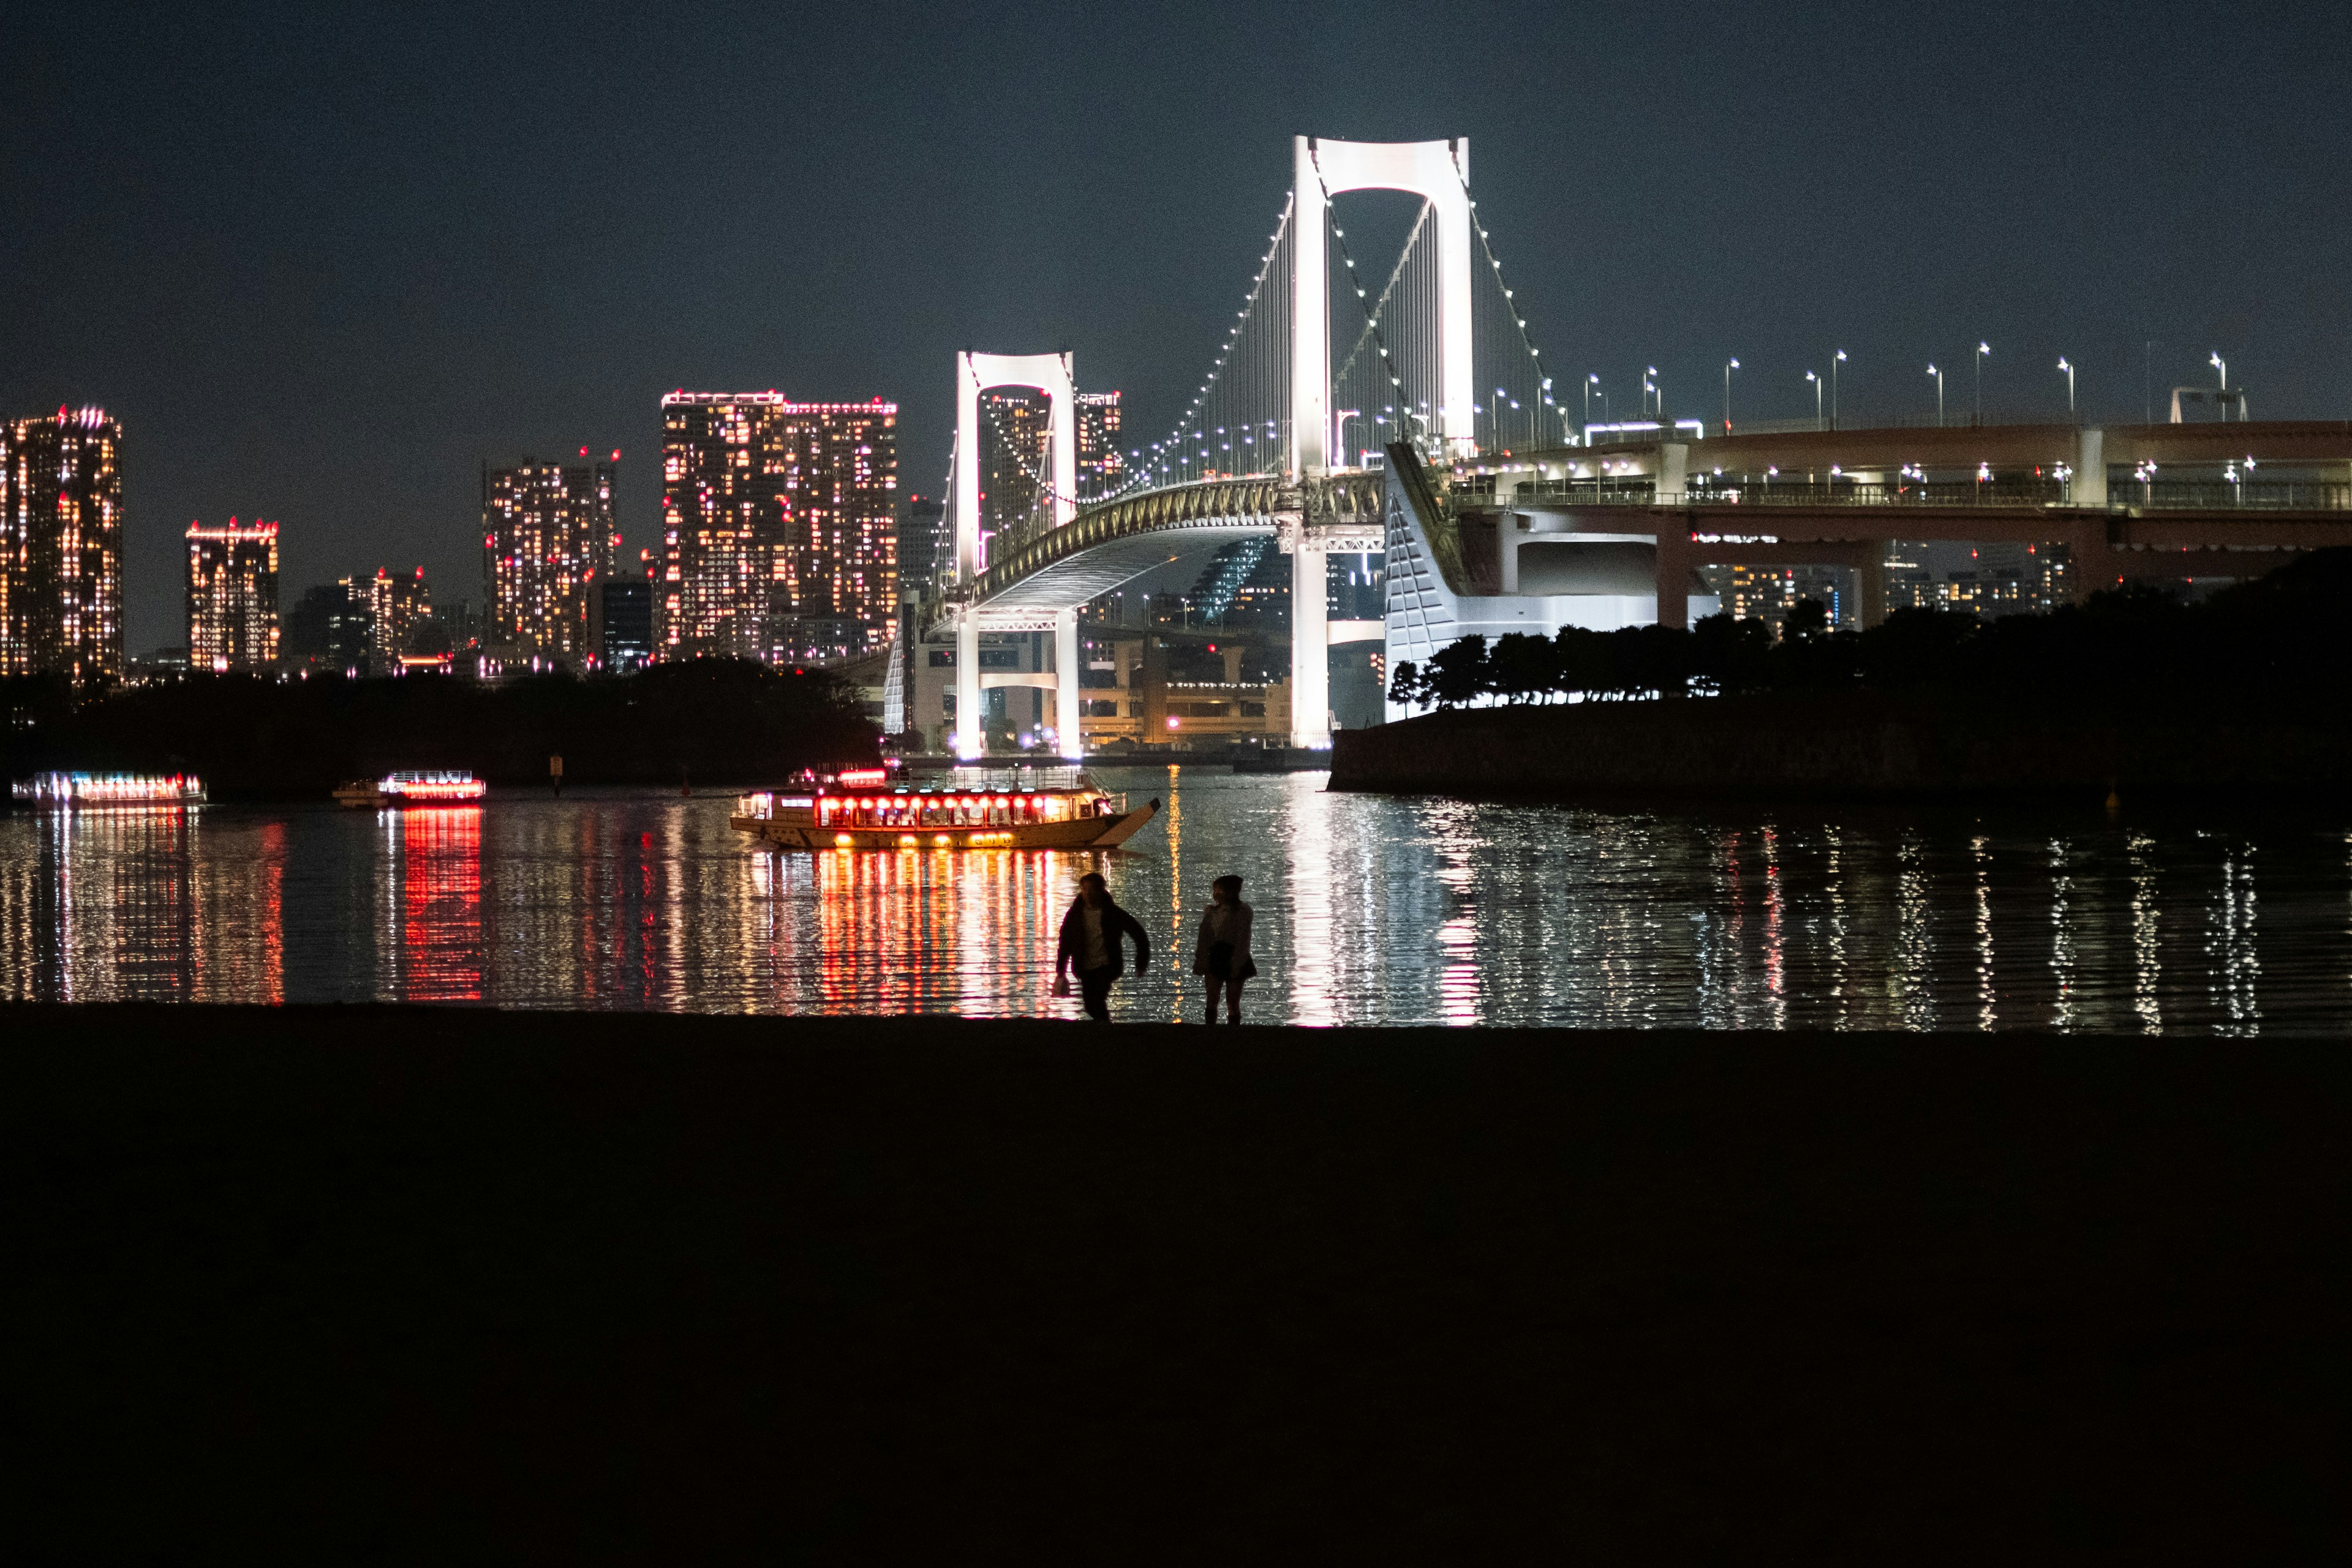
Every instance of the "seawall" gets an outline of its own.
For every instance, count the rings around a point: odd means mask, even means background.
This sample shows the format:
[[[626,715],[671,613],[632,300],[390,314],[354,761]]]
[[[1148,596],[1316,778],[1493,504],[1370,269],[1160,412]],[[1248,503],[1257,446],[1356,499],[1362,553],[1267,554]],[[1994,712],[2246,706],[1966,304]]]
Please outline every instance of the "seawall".
[[[1342,790],[1554,795],[1633,794],[1706,798],[1905,797],[1970,795],[2078,795],[2226,792],[2260,795],[2352,791],[2352,724],[2336,713],[2228,708],[2222,696],[2203,692],[2176,703],[2107,704],[2087,698],[1841,692],[1456,710],[1336,735],[1330,787]]]

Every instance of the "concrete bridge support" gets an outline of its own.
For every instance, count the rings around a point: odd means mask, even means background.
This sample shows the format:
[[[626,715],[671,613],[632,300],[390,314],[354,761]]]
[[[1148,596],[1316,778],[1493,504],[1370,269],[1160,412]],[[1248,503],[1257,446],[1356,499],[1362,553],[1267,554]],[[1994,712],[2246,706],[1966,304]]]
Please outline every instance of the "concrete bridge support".
[[[1310,544],[1302,532],[1293,552],[1291,649],[1292,747],[1303,749],[1328,749],[1330,745],[1327,550]]]
[[[979,643],[979,620],[968,607],[960,615],[957,626],[956,673],[957,703],[955,752],[960,758],[971,759],[982,756],[985,747],[985,731],[982,710]]]
[[[1077,611],[1075,607],[1058,611],[1055,618],[1055,725],[1061,755],[1074,762],[1083,757],[1083,709],[1080,684],[1080,661]]]

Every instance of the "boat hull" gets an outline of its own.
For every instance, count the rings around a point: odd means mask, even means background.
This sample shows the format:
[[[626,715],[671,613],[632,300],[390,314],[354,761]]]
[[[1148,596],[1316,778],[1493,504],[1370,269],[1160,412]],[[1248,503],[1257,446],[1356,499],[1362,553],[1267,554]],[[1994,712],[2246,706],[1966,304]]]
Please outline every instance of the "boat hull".
[[[996,826],[965,826],[841,830],[739,815],[730,818],[731,826],[768,845],[789,849],[900,851],[913,849],[1097,849],[1116,847],[1133,836],[1160,810],[1160,802],[1155,798],[1143,807],[1117,817],[1098,817]]]

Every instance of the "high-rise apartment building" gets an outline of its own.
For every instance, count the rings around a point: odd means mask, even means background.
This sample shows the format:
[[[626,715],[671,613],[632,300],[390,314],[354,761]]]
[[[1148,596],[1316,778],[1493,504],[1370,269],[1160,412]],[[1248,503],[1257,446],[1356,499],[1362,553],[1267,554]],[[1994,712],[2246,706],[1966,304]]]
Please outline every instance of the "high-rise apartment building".
[[[278,663],[280,639],[278,522],[264,521],[243,526],[232,516],[225,526],[208,528],[195,521],[187,529],[187,630],[190,669],[200,671],[265,670]]]
[[[353,601],[366,605],[370,618],[369,650],[372,672],[379,676],[397,673],[401,655],[408,650],[411,636],[432,613],[429,587],[421,565],[409,576],[396,575],[380,567],[372,579],[342,579],[342,585]]]
[[[120,425],[101,408],[60,409],[55,415],[0,423],[0,675],[53,671],[79,682],[120,679],[123,672],[121,523],[119,475]]]
[[[1118,491],[1125,479],[1125,458],[1118,445],[1121,433],[1120,393],[1115,390],[1108,393],[1079,393],[1076,397],[1076,426],[1078,500],[1095,500]]]
[[[664,397],[663,552],[657,584],[658,637],[662,658],[754,658],[778,663],[844,658],[880,645],[889,635],[897,600],[896,405],[887,403],[799,405],[774,394],[702,394],[679,391]]]
[[[610,574],[613,550],[619,542],[613,503],[618,453],[612,461],[584,462],[569,467],[526,458],[520,468],[483,471],[485,591],[488,610],[488,647],[509,659],[542,659],[583,668],[600,658],[593,637],[595,585]]]

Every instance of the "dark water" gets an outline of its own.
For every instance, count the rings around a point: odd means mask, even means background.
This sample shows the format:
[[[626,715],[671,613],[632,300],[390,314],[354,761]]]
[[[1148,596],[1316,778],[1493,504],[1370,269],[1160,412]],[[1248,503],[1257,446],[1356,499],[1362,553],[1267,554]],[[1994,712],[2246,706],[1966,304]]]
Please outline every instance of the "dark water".
[[[1055,928],[1078,874],[1096,865],[1178,961],[1123,987],[1117,1005],[1128,1017],[1197,1016],[1192,937],[1212,877],[1238,871],[1257,913],[1254,1016],[1298,1022],[2077,1029],[2256,1033],[2336,1031],[2352,1020],[2352,813],[2250,817],[1916,810],[1604,811],[1328,795],[1321,774],[1265,778],[1153,769],[1101,775],[1112,786],[1168,800],[1163,817],[1118,853],[772,854],[749,848],[726,825],[731,798],[612,795],[494,798],[481,807],[374,815],[319,807],[0,816],[0,996],[50,999],[482,1002],[509,1006],[1049,1015],[1075,1010],[1049,995]]]

